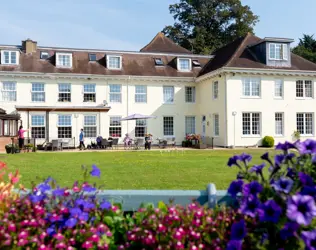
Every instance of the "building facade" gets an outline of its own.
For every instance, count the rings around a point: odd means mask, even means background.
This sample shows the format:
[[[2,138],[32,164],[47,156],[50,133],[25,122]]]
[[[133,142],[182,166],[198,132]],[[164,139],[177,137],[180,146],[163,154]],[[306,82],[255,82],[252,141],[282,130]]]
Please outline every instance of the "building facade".
[[[288,140],[293,140],[294,131],[299,131],[302,138],[315,138],[315,127],[314,108],[316,103],[314,83],[316,79],[316,65],[290,52],[291,39],[271,38],[261,39],[249,34],[218,50],[212,55],[195,55],[174,43],[160,32],[150,43],[138,52],[41,47],[30,39],[23,41],[21,46],[0,45],[1,55],[0,75],[1,91],[0,101],[2,109],[8,113],[19,113],[24,128],[30,128],[28,137],[36,138],[38,144],[57,139],[67,140],[74,138],[77,143],[80,129],[84,129],[87,141],[93,141],[98,136],[123,138],[126,132],[135,138],[144,137],[144,133],[151,133],[155,138],[175,138],[178,145],[187,134],[200,133],[206,143],[224,147],[260,145],[262,138],[266,135],[274,136],[276,142]],[[120,119],[135,113],[157,116],[156,120],[120,121]],[[3,122],[0,125],[1,137],[10,137],[16,135],[16,128]]]

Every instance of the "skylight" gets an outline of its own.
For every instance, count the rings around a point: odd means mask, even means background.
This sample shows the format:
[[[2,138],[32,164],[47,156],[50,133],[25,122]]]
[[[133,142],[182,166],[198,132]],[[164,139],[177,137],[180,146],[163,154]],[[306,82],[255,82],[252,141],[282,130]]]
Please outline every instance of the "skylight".
[[[200,67],[201,65],[201,63],[197,60],[192,60],[192,64],[197,67]]]
[[[40,55],[40,59],[48,59],[49,57],[49,53],[47,52],[41,51]]]
[[[155,64],[155,65],[159,66],[163,66],[164,64],[161,58],[154,58]]]
[[[91,54],[90,52],[89,57],[89,61],[96,61],[97,59],[96,54]]]

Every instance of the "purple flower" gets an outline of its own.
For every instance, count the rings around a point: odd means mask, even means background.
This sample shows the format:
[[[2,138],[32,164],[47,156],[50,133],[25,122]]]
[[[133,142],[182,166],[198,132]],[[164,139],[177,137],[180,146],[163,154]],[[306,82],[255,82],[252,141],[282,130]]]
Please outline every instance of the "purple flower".
[[[228,192],[231,196],[236,197],[238,193],[242,192],[242,188],[244,183],[242,180],[237,180],[233,181],[230,185],[228,189]]]
[[[246,235],[247,234],[246,229],[245,221],[243,220],[238,221],[240,222],[236,222],[232,225],[231,230],[231,234],[230,239],[234,241],[239,241],[243,240],[243,239]]]
[[[250,173],[255,172],[257,174],[262,174],[262,170],[265,166],[265,163],[263,163],[259,165],[254,165],[249,171]]]
[[[80,208],[71,208],[70,211],[71,216],[74,217],[79,217],[81,215],[82,211]]]
[[[260,208],[259,213],[259,217],[260,221],[265,222],[271,222],[276,223],[278,222],[281,215],[282,211],[281,207],[273,200],[267,200]]]
[[[240,207],[241,212],[245,215],[247,215],[253,218],[256,217],[256,216],[258,209],[259,205],[260,207],[260,202],[257,197],[253,196],[248,196],[250,197],[245,197]]]
[[[316,164],[316,154],[313,154],[312,159],[312,164]]]
[[[288,160],[292,160],[296,155],[294,153],[290,153],[288,154],[284,157]]]
[[[238,163],[239,158],[240,157],[236,155],[234,156],[229,158],[227,165],[230,167],[232,167],[234,165],[238,166],[239,167],[240,167]]]
[[[314,140],[308,139],[303,142],[298,142],[296,145],[297,149],[299,150],[300,154],[304,155],[307,154],[312,154],[316,153],[316,141]]]
[[[40,183],[37,187],[37,189],[41,191],[42,193],[46,193],[44,192],[51,190],[51,186],[46,182],[42,183]]]
[[[65,222],[65,226],[69,228],[73,228],[77,223],[77,219],[75,218],[70,218]]]
[[[100,208],[103,210],[109,210],[111,207],[111,203],[107,201],[102,201],[104,202],[100,203]]]
[[[287,194],[291,191],[294,181],[290,179],[283,177],[281,177],[281,178],[272,184],[271,186],[274,187],[275,190],[279,192],[283,192]]]
[[[301,235],[301,236],[304,241],[305,245],[305,249],[310,250],[316,250],[316,230],[312,230],[314,231],[303,231]]]
[[[289,168],[288,167],[286,176],[292,179],[295,177],[295,170],[294,172],[293,168]]]
[[[284,161],[285,157],[283,154],[278,154],[280,155],[275,155],[274,162],[275,160],[275,165],[276,167],[280,167]]]
[[[293,221],[294,221],[301,225],[309,225],[313,219],[316,214],[316,208],[315,203],[313,197],[310,196],[297,194],[298,195],[291,196],[293,197],[288,200],[287,207],[287,217]]]
[[[282,240],[287,240],[289,238],[294,236],[296,232],[299,228],[299,225],[297,223],[291,222],[287,222],[289,223],[286,223],[284,227],[280,231],[280,236]]]
[[[29,197],[32,203],[37,203],[45,199],[46,196],[42,194],[40,193],[42,192],[37,192],[37,193],[29,195]]]
[[[306,186],[302,188],[300,192],[301,195],[307,195],[311,196],[315,198],[316,196],[316,188],[314,187]]]
[[[278,143],[275,149],[280,150],[282,150],[286,152],[290,149],[295,149],[295,145],[292,143],[286,141],[285,143]]]
[[[54,192],[52,192],[54,196],[57,196],[55,197],[59,196],[63,196],[65,191],[65,189],[57,187],[59,188],[56,189],[52,191]]]
[[[303,186],[307,186],[312,187],[314,186],[314,183],[312,177],[302,172],[298,172],[300,173],[298,175],[300,180],[303,185]]]
[[[48,227],[46,231],[49,236],[52,236],[56,234],[56,230],[54,225],[50,226],[49,229]]]
[[[247,163],[251,161],[252,160],[252,156],[248,154],[244,153],[242,153],[239,157],[241,161],[243,161],[247,166]]]
[[[91,176],[95,176],[99,178],[100,178],[101,171],[100,170],[96,165],[92,165],[92,171],[90,173]]]
[[[85,192],[93,192],[97,190],[97,189],[93,187],[90,185],[86,185],[81,189]]]
[[[242,248],[242,243],[241,239],[240,241],[234,240],[232,240],[228,242],[226,250],[241,250]]]
[[[263,188],[261,184],[256,181],[254,181],[248,184],[244,185],[243,192],[244,196],[251,196],[249,195],[256,196],[259,192],[260,194],[263,190]]]
[[[83,221],[88,221],[89,218],[89,214],[85,212],[83,212],[79,215],[79,219]]]

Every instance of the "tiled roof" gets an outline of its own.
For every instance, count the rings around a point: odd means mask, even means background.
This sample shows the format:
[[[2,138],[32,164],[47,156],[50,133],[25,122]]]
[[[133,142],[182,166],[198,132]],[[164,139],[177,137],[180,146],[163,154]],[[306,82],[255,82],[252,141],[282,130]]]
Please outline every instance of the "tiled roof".
[[[192,52],[180,46],[175,43],[170,39],[165,36],[162,32],[159,32],[150,43],[140,50],[142,52],[157,52],[181,54],[192,54]]]

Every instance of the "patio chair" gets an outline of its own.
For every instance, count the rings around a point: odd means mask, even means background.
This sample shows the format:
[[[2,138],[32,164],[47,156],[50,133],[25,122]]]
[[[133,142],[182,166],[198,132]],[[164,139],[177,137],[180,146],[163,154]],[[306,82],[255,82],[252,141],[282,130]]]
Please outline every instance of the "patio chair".
[[[61,145],[61,148],[65,148],[69,149],[70,147],[70,145],[72,141],[72,139],[64,139],[66,140],[62,140],[60,141]]]
[[[119,139],[118,138],[114,138],[112,142],[112,145],[111,145],[113,149],[114,146],[117,150],[118,146],[118,143]]]
[[[158,147],[161,148],[165,148],[167,145],[167,140],[159,138],[157,138],[158,142]]]
[[[61,150],[61,145],[62,145],[60,140],[52,140],[52,152],[56,147],[56,150]]]
[[[167,141],[167,146],[174,147],[176,146],[175,138],[174,137],[172,138],[168,138]]]
[[[144,139],[142,138],[138,138],[135,142],[135,149],[137,149],[137,150],[144,146]]]
[[[101,144],[101,148],[105,148],[105,149],[110,146],[109,141],[106,139],[102,139]]]

